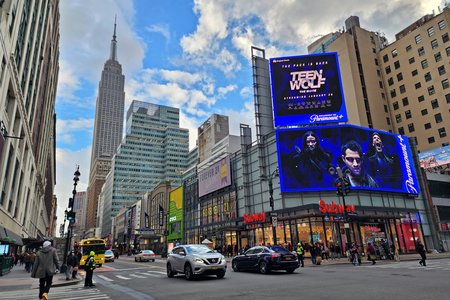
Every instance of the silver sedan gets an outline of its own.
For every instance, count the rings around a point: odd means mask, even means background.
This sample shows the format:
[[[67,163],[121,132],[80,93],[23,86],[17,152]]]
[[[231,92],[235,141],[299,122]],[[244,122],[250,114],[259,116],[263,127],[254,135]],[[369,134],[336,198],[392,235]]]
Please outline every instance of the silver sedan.
[[[215,275],[219,278],[223,278],[225,275],[227,267],[227,263],[225,257],[221,254],[211,249],[205,245],[197,244],[192,244],[188,245],[176,246],[168,256],[167,263],[167,276],[172,277],[178,273],[184,274],[187,280],[192,280],[197,275]]]

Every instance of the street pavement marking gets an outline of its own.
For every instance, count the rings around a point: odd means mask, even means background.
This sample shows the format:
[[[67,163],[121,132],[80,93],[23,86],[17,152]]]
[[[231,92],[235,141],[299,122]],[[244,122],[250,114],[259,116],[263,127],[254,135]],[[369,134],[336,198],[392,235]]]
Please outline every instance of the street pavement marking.
[[[147,277],[135,274],[130,274],[130,276],[138,278],[145,278]]]
[[[161,275],[154,274],[148,273],[147,275],[151,277],[154,277],[161,278]]]
[[[107,281],[114,281],[114,280],[109,278],[104,275],[95,275]]]
[[[81,287],[75,288],[69,288],[66,286],[64,287],[54,287],[50,289],[49,295],[50,299],[55,300],[96,300],[111,299],[109,296],[101,292],[95,288],[85,288]],[[6,291],[0,292],[0,299],[3,300],[26,300],[38,298],[38,289]]]
[[[160,271],[154,271],[150,270],[146,272],[150,273],[154,273],[166,275],[168,273]]]
[[[124,276],[118,275],[114,275],[117,277],[121,279],[128,280],[132,279]]]

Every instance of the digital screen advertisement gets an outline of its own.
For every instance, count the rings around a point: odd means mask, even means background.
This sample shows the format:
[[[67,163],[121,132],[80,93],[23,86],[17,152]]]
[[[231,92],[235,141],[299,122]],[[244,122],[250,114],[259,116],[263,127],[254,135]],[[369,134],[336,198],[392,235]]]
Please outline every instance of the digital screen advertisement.
[[[444,146],[446,147],[442,147],[428,151],[419,153],[419,159],[421,168],[427,169],[434,168],[447,165],[448,164],[450,164],[450,146]]]
[[[214,164],[210,167],[204,170],[200,171],[198,175],[199,187],[199,198],[205,195],[225,187],[231,185],[230,160],[229,155]]]
[[[183,187],[179,187],[169,193],[169,217],[168,221],[169,223],[168,234],[168,238],[170,241],[177,240],[181,241],[183,229],[183,204],[182,206],[183,198]]]
[[[350,125],[312,127],[311,128],[281,129],[276,130],[280,177],[280,187],[282,192],[318,191],[323,190],[336,190],[335,184],[339,180],[336,170],[337,165],[341,168],[344,177],[349,181],[352,190],[373,190],[395,192],[411,194],[419,194],[419,185],[414,167],[413,159],[407,137],[382,131]]]
[[[272,89],[272,97],[274,113],[274,120],[275,126],[283,126],[313,124],[345,122],[348,121],[340,75],[337,53],[322,53],[301,56],[270,58],[270,69]]]

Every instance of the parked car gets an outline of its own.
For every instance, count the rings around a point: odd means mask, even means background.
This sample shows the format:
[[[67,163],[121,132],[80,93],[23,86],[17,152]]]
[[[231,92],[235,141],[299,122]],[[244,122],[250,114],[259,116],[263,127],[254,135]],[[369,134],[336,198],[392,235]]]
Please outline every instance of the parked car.
[[[212,250],[205,245],[199,244],[191,244],[187,245],[182,245],[174,248],[169,254],[167,260],[167,276],[170,278],[179,273],[184,274],[187,280],[192,280],[198,275],[215,275],[219,279],[224,277],[227,269],[227,263],[224,256],[216,251]]]
[[[115,258],[113,251],[109,250],[106,250],[105,253],[105,262],[112,261],[110,262],[114,262]]]
[[[287,250],[280,246],[267,247],[265,246],[258,246],[248,249],[244,254],[235,256],[232,260],[232,269],[236,272],[246,270],[251,270],[258,271],[263,274],[266,274],[273,270],[284,270],[289,273],[293,273],[299,267],[299,263],[297,255]]]
[[[150,259],[153,263],[155,261],[156,255],[152,250],[140,250],[138,254],[135,255],[135,260],[136,262],[141,261],[139,262],[146,261],[150,261]]]

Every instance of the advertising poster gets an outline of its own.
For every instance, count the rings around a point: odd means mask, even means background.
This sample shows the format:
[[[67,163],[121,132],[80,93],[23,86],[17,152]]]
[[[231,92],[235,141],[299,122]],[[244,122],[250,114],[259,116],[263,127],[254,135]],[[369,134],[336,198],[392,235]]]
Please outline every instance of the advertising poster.
[[[168,238],[171,242],[176,240],[181,241],[182,237],[183,227],[183,188],[179,187],[169,193],[169,231]]]
[[[199,172],[198,176],[199,184],[199,198],[205,195],[225,187],[231,185],[230,160],[229,155],[214,164],[210,167]]]
[[[385,191],[415,194],[419,194],[419,186],[407,137],[386,132],[350,125],[341,126],[323,126],[314,128],[288,129],[280,129],[276,131],[278,153],[279,157],[280,185],[282,192],[290,192],[334,190],[338,177],[335,170],[338,165],[350,183],[352,189]]]
[[[426,169],[438,167],[450,164],[450,146],[444,146],[446,147],[442,147],[428,151],[419,153],[419,155],[420,167]]]
[[[274,113],[274,120],[275,126],[285,126],[311,124],[330,123],[344,122],[348,121],[341,82],[337,53],[322,53],[300,56],[274,58],[270,59],[270,67],[272,90],[272,97]]]

